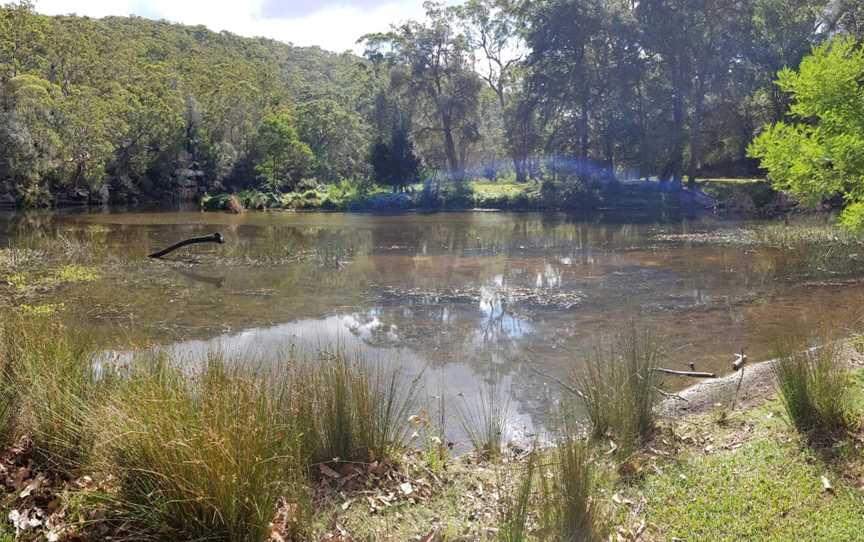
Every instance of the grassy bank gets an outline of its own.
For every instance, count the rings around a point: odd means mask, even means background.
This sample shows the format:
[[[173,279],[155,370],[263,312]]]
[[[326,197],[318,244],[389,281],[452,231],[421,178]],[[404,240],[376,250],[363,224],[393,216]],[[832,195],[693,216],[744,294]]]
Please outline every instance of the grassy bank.
[[[675,210],[682,206],[680,194],[660,191],[658,183],[615,183],[588,187],[578,183],[550,181],[519,183],[505,180],[493,181],[475,179],[458,183],[448,182],[417,184],[396,193],[379,186],[363,187],[346,181],[338,185],[316,186],[289,193],[269,193],[254,191],[246,191],[235,194],[205,195],[201,201],[202,208],[209,210],[256,209],[379,211],[493,209],[504,210],[583,210],[610,209],[645,210]]]
[[[599,345],[587,371],[567,384],[580,394],[565,392],[560,428],[542,442],[511,444],[501,441],[507,410],[491,389],[462,420],[475,434],[476,453],[452,457],[441,427],[428,414],[434,407],[417,402],[416,380],[396,369],[330,352],[310,361],[287,357],[274,366],[216,353],[182,365],[158,353],[111,361],[94,357],[95,345],[46,317],[5,313],[0,324],[0,468],[4,485],[0,540],[167,540],[509,540],[701,540],[787,540],[805,531],[811,540],[854,540],[864,527],[864,461],[860,420],[864,411],[864,372],[848,364],[860,355],[846,347],[783,356],[773,374],[779,395],[767,394],[736,408],[733,397],[723,398],[715,407],[674,419],[658,417],[662,394],[649,369],[663,353],[662,338],[633,328]],[[596,413],[583,425],[569,414],[578,403]]]

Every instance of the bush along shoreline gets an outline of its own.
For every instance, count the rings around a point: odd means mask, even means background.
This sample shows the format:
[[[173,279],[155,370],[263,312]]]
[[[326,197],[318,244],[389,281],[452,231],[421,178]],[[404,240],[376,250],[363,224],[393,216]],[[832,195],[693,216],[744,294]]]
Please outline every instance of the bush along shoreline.
[[[0,540],[228,540],[232,541],[469,540],[692,540],[788,540],[805,523],[812,540],[853,540],[864,526],[864,464],[862,340],[855,338],[818,349],[784,348],[767,371],[744,367],[768,377],[712,394],[712,401],[692,401],[699,389],[671,397],[650,369],[663,355],[662,337],[634,326],[599,342],[589,362],[563,386],[559,426],[545,439],[519,444],[505,441],[508,405],[493,387],[474,404],[456,406],[475,451],[454,457],[436,412],[450,407],[419,402],[418,376],[332,351],[309,361],[289,359],[270,367],[214,353],[183,367],[162,353],[148,353],[110,362],[99,357],[93,343],[46,317],[4,313],[0,329],[0,474],[2,481]],[[663,401],[675,401],[678,414],[670,417]]]
[[[830,211],[834,207],[828,202],[814,210],[800,207],[796,201],[785,193],[774,190],[767,181],[756,179],[711,179],[698,182],[696,189],[674,190],[652,181],[635,183],[614,183],[590,188],[550,181],[519,183],[504,181],[477,180],[437,185],[432,183],[413,185],[402,191],[395,192],[382,187],[366,187],[346,182],[336,185],[311,185],[304,190],[286,193],[266,192],[250,190],[233,193],[204,194],[198,203],[202,210],[239,212],[254,210],[381,212],[482,210],[517,211],[606,211],[687,214],[714,213],[736,219],[757,218],[774,218],[786,215]]]

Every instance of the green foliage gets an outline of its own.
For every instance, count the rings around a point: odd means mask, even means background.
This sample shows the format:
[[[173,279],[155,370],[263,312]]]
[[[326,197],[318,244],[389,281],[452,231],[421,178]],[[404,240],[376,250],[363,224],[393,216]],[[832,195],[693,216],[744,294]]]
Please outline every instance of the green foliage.
[[[101,374],[92,360],[92,350],[87,341],[64,331],[51,320],[25,315],[20,316],[6,313],[0,334],[6,377],[14,385],[19,403],[17,407],[17,422],[26,428],[31,437],[37,457],[44,467],[63,474],[73,473],[89,461],[95,441],[95,435],[91,424],[96,398],[105,393],[111,382],[110,375],[104,370]]]
[[[388,142],[380,141],[372,147],[371,163],[376,181],[381,184],[392,186],[394,191],[403,189],[407,186],[415,183],[419,180],[420,162],[414,151],[414,145],[405,129],[394,129],[391,138]]]
[[[603,438],[609,431],[619,441],[619,445],[626,451],[653,432],[657,416],[654,409],[658,401],[661,380],[659,373],[650,369],[659,366],[664,354],[657,339],[651,332],[638,329],[635,323],[631,323],[628,328],[620,332],[611,340],[598,343],[593,354],[587,359],[585,370],[576,374],[576,387],[590,423],[593,438]]]
[[[281,110],[266,116],[258,130],[255,144],[259,163],[254,167],[264,186],[273,191],[280,191],[287,188],[292,189],[305,175],[309,170],[313,155],[308,145],[299,139],[292,123],[292,117],[289,111]]]
[[[778,122],[770,126],[754,140],[749,149],[750,155],[760,159],[762,167],[766,169],[773,184],[780,189],[788,190],[806,203],[813,204],[836,195],[842,195],[847,205],[842,216],[843,223],[851,228],[859,227],[864,219],[864,154],[860,153],[864,144],[864,50],[853,38],[839,37],[830,42],[815,48],[811,56],[805,58],[797,72],[787,68],[779,72],[777,83],[781,89],[791,95],[792,101],[789,112],[799,123]]]
[[[527,459],[524,470],[513,494],[503,496],[503,509],[499,513],[499,525],[498,538],[499,542],[523,542],[528,540],[529,525],[528,521],[532,503],[531,499],[539,460],[539,452],[532,450]]]
[[[849,426],[851,380],[838,347],[829,343],[820,348],[803,352],[784,353],[772,367],[780,398],[791,422],[799,431],[817,440],[827,439]]]
[[[360,115],[344,107],[334,99],[317,99],[298,105],[296,115],[296,126],[298,135],[309,147],[315,158],[312,171],[316,178],[326,183],[336,183],[344,179],[361,176],[366,166],[366,150],[368,146],[368,127]]]
[[[596,502],[592,499],[595,489],[595,475],[588,446],[583,442],[568,435],[557,442],[556,448],[552,453],[553,462],[549,475],[541,474],[539,509],[540,523],[546,536],[555,540],[579,542],[590,542],[602,540],[600,525],[600,517]]]
[[[290,397],[263,375],[258,375],[243,366],[232,365],[216,356],[211,356],[199,374],[191,378],[163,359],[140,361],[120,386],[111,403],[107,421],[111,438],[106,445],[109,451],[109,468],[116,471],[121,481],[120,508],[128,511],[131,520],[172,539],[259,541],[267,540],[278,500],[282,497],[301,514],[307,500],[297,427],[283,403]]]

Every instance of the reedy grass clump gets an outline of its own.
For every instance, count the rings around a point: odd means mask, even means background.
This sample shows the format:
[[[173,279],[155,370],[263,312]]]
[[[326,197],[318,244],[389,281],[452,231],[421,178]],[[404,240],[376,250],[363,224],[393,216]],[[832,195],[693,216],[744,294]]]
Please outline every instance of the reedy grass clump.
[[[307,501],[299,432],[285,405],[290,399],[287,388],[280,389],[266,375],[240,365],[231,366],[217,355],[211,355],[200,372],[189,374],[161,358],[136,363],[128,376],[120,383],[109,408],[106,431],[107,470],[116,472],[120,481],[118,508],[127,512],[131,521],[143,526],[146,531],[181,540],[264,541],[279,500],[284,498],[295,514],[296,528],[301,529]]]
[[[553,462],[548,476],[540,476],[539,519],[546,539],[559,540],[569,542],[588,542],[602,539],[600,513],[591,495],[596,486],[594,469],[588,444],[570,435],[558,440],[555,450],[551,454]]]
[[[833,435],[849,427],[851,421],[849,416],[851,383],[849,373],[842,360],[840,348],[834,343],[829,342],[820,347],[799,352],[792,352],[788,349],[778,357],[778,361],[772,367],[776,387],[787,415],[793,426],[800,432],[816,440],[828,439]]]
[[[593,355],[588,357],[584,371],[575,375],[576,390],[587,414],[593,438],[600,438],[611,432],[621,443],[626,448],[647,437],[653,432],[656,421],[655,407],[658,401],[661,378],[652,368],[659,365],[663,352],[657,339],[651,331],[642,331],[632,324],[608,341],[600,341],[595,348]]]
[[[529,530],[528,522],[531,512],[533,503],[531,499],[537,470],[539,452],[535,449],[528,456],[524,470],[512,494],[505,494],[503,498],[503,507],[499,513],[499,523],[498,538],[499,542],[521,542],[528,540]]]
[[[6,416],[15,416],[7,421],[26,431],[32,442],[35,455],[44,468],[60,474],[70,475],[88,462],[95,441],[92,423],[96,418],[94,409],[99,399],[107,394],[113,380],[107,371],[100,372],[93,362],[93,347],[86,337],[69,332],[50,320],[8,312],[3,315],[2,333],[5,381],[13,388],[9,393],[16,403]]]
[[[298,430],[302,436],[303,455],[313,463],[340,461],[372,461],[392,458],[394,451],[406,444],[409,428],[407,420],[415,405],[416,389],[419,377],[410,380],[397,368],[389,368],[380,363],[373,364],[351,361],[341,351],[323,355],[314,362],[288,364],[286,384],[294,389],[290,404],[292,414],[298,421]]]
[[[120,364],[100,360],[89,343],[50,319],[29,317],[9,311],[0,320],[0,437],[25,436],[32,442],[38,468],[70,477],[85,473],[110,481],[97,501],[108,505],[110,518],[134,529],[137,536],[154,539],[264,541],[278,507],[299,535],[308,529],[308,469],[318,461],[394,459],[408,432],[407,416],[412,408],[417,379],[407,382],[401,372],[355,362],[340,354],[305,363],[288,359],[276,368],[264,368],[248,356],[229,359],[213,353],[204,360],[178,360],[162,355],[134,356]]]
[[[510,405],[508,397],[501,392],[494,378],[483,388],[482,388],[473,402],[465,401],[462,405],[457,407],[457,412],[462,428],[476,452],[488,458],[494,458],[500,456],[506,435],[507,422],[510,415]]]
[[[16,415],[19,408],[20,395],[14,381],[13,367],[12,362],[13,358],[10,350],[12,330],[8,324],[8,320],[4,318],[3,323],[0,323],[0,447],[8,444],[14,436]],[[6,316],[1,312],[0,316]]]

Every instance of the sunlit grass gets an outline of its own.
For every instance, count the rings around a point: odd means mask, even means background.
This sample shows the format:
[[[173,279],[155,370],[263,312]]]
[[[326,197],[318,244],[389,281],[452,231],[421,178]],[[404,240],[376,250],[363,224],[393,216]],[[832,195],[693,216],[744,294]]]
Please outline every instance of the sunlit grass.
[[[579,439],[567,436],[557,441],[555,449],[550,453],[552,465],[545,474],[541,474],[540,497],[537,505],[539,521],[543,534],[540,539],[548,539],[579,542],[602,540],[602,522],[594,495],[596,489],[595,470],[591,460],[591,452],[587,443]]]
[[[584,369],[574,375],[579,398],[584,407],[593,438],[601,438],[610,432],[626,450],[651,434],[655,426],[657,415],[654,410],[659,398],[661,379],[658,373],[650,369],[660,366],[664,352],[652,332],[638,329],[633,323],[609,340],[599,342],[586,362]]]
[[[134,356],[121,364],[98,358],[93,344],[52,320],[6,311],[0,321],[0,440],[7,445],[15,436],[28,437],[36,462],[32,468],[68,479],[87,473],[114,482],[100,504],[110,504],[108,520],[125,522],[143,535],[155,539],[266,541],[278,504],[288,518],[288,527],[302,534],[308,527],[310,483],[314,482],[317,462],[385,460],[395,465],[405,443],[417,379],[409,379],[397,369],[365,364],[339,353],[304,362],[287,357],[275,367],[263,367],[251,357],[226,358],[215,353],[202,360],[174,360],[158,354]]]
[[[304,466],[297,423],[284,404],[290,397],[276,388],[267,377],[241,366],[230,366],[218,356],[212,355],[200,372],[192,376],[160,358],[138,363],[118,387],[108,410],[107,429],[108,470],[116,472],[121,489],[117,508],[130,514],[130,519],[170,538],[265,541],[279,499],[284,497],[297,515],[296,522],[300,530],[307,505],[307,491],[303,483]]]
[[[509,398],[503,394],[499,384],[495,381],[493,375],[492,380],[478,390],[477,396],[470,400],[465,398],[462,404],[457,406],[457,413],[463,430],[468,437],[474,451],[488,458],[495,458],[501,455],[502,447],[505,443],[507,424],[510,414],[510,407]]]
[[[849,373],[841,356],[841,351],[836,344],[829,342],[819,348],[798,352],[783,352],[772,368],[779,397],[792,424],[801,432],[817,440],[828,438],[848,427],[851,422],[850,415],[851,381]]]
[[[68,334],[51,320],[26,315],[8,313],[3,315],[2,331],[4,366],[15,389],[18,402],[15,421],[20,428],[25,428],[32,440],[36,455],[46,468],[64,474],[75,472],[89,461],[95,437],[91,422],[95,421],[94,412],[99,397],[104,397],[111,380],[107,374],[99,374],[97,369],[91,362],[92,346],[84,336]]]

